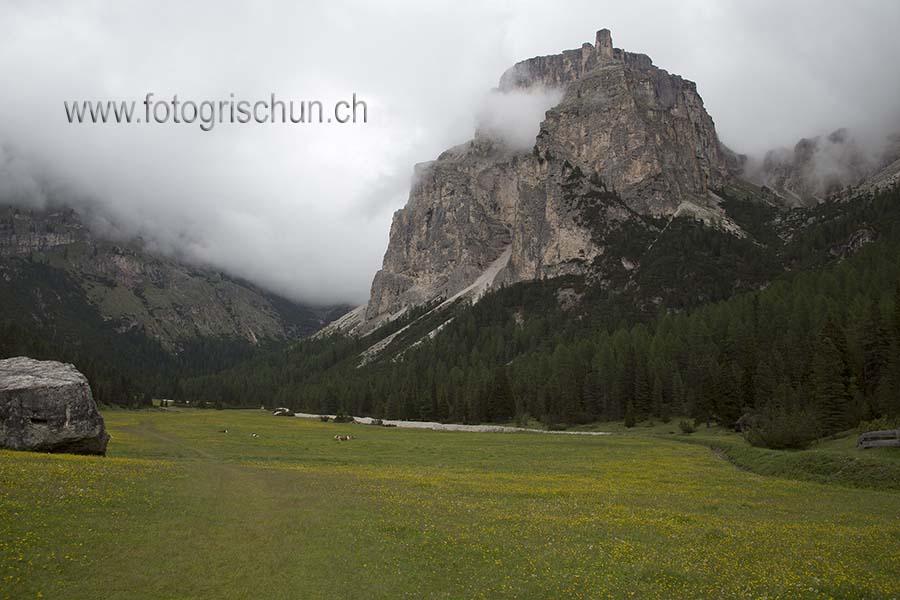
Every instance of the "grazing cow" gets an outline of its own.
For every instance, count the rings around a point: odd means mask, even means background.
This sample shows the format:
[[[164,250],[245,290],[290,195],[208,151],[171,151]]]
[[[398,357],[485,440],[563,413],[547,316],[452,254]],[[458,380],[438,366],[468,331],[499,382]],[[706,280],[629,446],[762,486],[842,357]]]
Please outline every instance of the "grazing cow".
[[[255,438],[259,437],[257,433],[251,433],[250,436],[251,437]]]
[[[224,429],[219,431],[221,432],[220,433],[228,434],[226,433],[228,433],[228,429]]]
[[[350,435],[335,435],[334,438],[337,441],[348,441],[353,439],[354,438]]]

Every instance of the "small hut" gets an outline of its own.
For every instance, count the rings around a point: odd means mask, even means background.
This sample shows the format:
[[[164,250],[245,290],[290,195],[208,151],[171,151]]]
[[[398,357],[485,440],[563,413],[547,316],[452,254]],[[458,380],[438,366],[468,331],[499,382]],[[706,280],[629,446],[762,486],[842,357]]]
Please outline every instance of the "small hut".
[[[857,448],[861,449],[865,449],[877,447],[900,447],[900,429],[894,430],[886,430],[865,432],[860,435],[857,444]]]

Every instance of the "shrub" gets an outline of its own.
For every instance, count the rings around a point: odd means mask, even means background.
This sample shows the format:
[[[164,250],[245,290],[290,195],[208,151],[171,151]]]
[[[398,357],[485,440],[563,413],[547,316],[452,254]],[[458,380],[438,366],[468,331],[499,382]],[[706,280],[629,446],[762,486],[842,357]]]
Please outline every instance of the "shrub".
[[[746,440],[753,446],[775,449],[802,449],[808,447],[810,443],[816,439],[817,433],[816,421],[808,411],[795,410],[781,410],[757,416],[743,433]]]
[[[529,423],[530,418],[528,414],[520,411],[516,413],[514,421],[517,427],[527,427]]]
[[[333,420],[336,423],[351,423],[356,421],[352,416],[347,415],[342,411],[336,414]]]
[[[330,418],[326,415],[320,415],[319,418],[321,422],[329,422],[330,420]]]
[[[625,416],[624,423],[625,427],[630,428],[631,428],[635,427],[636,423],[636,419],[634,415],[630,413]]]
[[[683,434],[691,434],[696,431],[696,427],[690,420],[681,419],[678,424],[679,428]]]

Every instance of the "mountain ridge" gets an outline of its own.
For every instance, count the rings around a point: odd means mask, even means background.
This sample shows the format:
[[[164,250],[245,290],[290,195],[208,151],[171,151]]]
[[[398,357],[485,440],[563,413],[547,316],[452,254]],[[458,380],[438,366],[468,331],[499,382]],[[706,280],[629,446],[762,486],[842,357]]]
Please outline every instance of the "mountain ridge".
[[[87,303],[97,308],[105,321],[118,332],[139,331],[158,343],[169,353],[178,354],[188,344],[202,337],[234,338],[255,346],[265,340],[273,341],[298,339],[312,333],[343,311],[343,307],[308,307],[266,291],[253,284],[214,270],[148,251],[139,240],[110,240],[93,232],[76,210],[66,207],[37,210],[10,206],[0,206],[0,276],[25,314],[21,320],[37,325],[51,323],[54,315],[42,308],[47,305],[35,296],[36,291],[20,285],[30,276],[47,277],[46,273],[58,272],[60,281],[67,277],[66,285],[79,287]],[[36,275],[36,265],[45,266],[44,275]]]

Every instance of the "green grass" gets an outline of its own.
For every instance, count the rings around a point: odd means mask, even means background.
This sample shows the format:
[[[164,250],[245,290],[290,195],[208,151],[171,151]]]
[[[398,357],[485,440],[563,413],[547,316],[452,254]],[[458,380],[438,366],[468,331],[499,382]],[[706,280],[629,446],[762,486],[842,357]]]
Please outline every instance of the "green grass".
[[[736,435],[717,432],[704,433],[701,429],[690,441],[708,446],[720,453],[738,467],[758,474],[853,487],[900,491],[900,448],[877,448],[866,450],[855,449],[857,435],[849,433],[842,438],[821,441],[808,449],[800,451],[780,451],[752,447]]]
[[[900,598],[900,493],[764,476],[738,468],[700,443],[684,443],[659,425],[606,437],[529,434],[440,433],[276,418],[256,411],[105,412],[112,439],[108,458],[0,452],[0,598],[124,599],[157,598],[679,598]],[[740,439],[721,432],[699,432],[690,438],[735,443]],[[840,457],[850,452],[841,439],[816,451]],[[336,433],[351,433],[357,438],[347,443],[332,440]]]
[[[574,428],[578,430],[603,430],[631,436],[653,436],[706,446],[740,468],[757,474],[799,480],[881,490],[900,490],[900,448],[875,448],[862,451],[856,449],[857,431],[848,431],[834,439],[823,439],[803,451],[780,451],[753,447],[732,431],[721,427],[700,425],[694,434],[683,434],[678,427],[679,417],[664,423],[658,421],[638,423],[635,427],[627,428],[623,422],[600,423]]]

